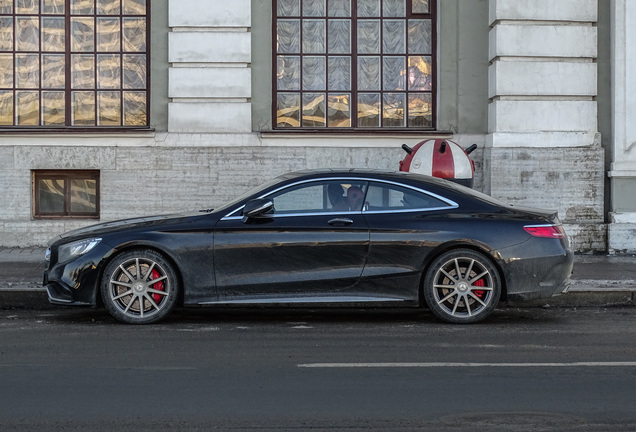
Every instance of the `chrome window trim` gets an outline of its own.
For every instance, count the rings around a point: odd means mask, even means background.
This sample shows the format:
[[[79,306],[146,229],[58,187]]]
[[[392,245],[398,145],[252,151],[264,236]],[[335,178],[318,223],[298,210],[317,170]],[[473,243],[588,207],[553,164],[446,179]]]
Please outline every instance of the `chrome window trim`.
[[[401,213],[445,210],[454,209],[460,207],[457,203],[449,199],[414,186],[389,180],[364,177],[331,177],[327,178],[323,177],[298,181],[278,188],[253,199],[260,199],[265,198],[284,189],[308,183],[331,181],[342,181],[353,182],[357,181],[383,183],[397,186],[413,190],[435,198],[449,204],[446,207],[422,208],[391,210],[354,211],[332,212],[334,211],[309,213],[288,213],[277,215],[273,213],[272,218],[287,217],[332,215],[337,214],[347,215],[356,214],[373,214],[396,213]],[[242,219],[243,215],[235,215],[233,214],[239,212],[244,208],[244,204],[220,219],[221,221]]]

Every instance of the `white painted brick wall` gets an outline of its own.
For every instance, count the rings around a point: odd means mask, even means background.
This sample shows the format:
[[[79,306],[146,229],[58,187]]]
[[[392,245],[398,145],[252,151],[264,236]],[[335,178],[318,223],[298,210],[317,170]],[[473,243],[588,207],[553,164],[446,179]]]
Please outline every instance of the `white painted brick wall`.
[[[102,148],[96,147],[69,147],[60,153],[50,147],[51,152],[43,151],[35,145],[16,148],[21,160],[17,164],[26,167],[6,173],[0,170],[0,178],[7,179],[13,186],[0,196],[0,246],[43,246],[53,236],[69,230],[99,222],[95,220],[31,220],[30,166],[60,166],[69,157],[74,160],[73,168],[84,168],[90,165],[89,159],[99,152],[108,153],[110,162],[101,171],[101,221],[156,214],[180,212],[218,206],[273,177],[286,172],[311,168],[343,166],[385,169],[396,169],[404,154],[399,146],[367,148],[327,148],[304,146],[287,147],[269,146],[181,146],[175,147],[147,146],[129,146]],[[13,207],[9,205],[14,196],[17,198]],[[14,147],[0,148],[6,151]],[[84,159],[84,165],[78,165]]]
[[[499,100],[492,102],[489,106],[489,132],[555,132],[559,131],[566,132],[575,132],[580,131],[595,132],[597,127],[597,106],[595,101],[528,100],[518,101]],[[540,134],[536,137],[540,139]]]
[[[169,83],[168,130],[172,133],[242,133],[251,131],[251,78],[249,66],[251,62],[251,0],[235,0],[231,1],[211,0],[202,1],[188,0],[169,0],[169,25],[172,30],[168,35],[169,53]]]
[[[169,27],[248,27],[251,25],[250,0],[169,0]]]
[[[613,148],[614,158],[609,176],[616,177],[627,176],[632,177],[636,168],[636,116],[636,78],[636,43],[636,2],[632,0],[617,0],[613,2],[612,19],[612,60],[613,64],[612,73],[612,116]]]
[[[174,102],[169,104],[168,108],[169,116],[169,132],[184,132],[217,133],[246,133],[251,131],[251,104],[247,103],[214,103],[200,102],[182,103]]]
[[[0,153],[7,156],[3,166],[10,167],[10,175],[0,169],[0,175],[11,182],[13,194],[0,194],[0,208],[8,211],[0,216],[0,246],[42,246],[54,235],[97,222],[93,220],[51,221],[31,221],[30,172],[31,167],[67,166],[74,169],[82,169],[93,166],[92,158],[101,158],[101,221],[162,213],[172,213],[218,206],[271,178],[284,172],[313,168],[355,167],[394,170],[405,155],[400,146],[401,141],[413,146],[420,140],[416,138],[387,138],[355,137],[340,140],[336,147],[321,138],[303,141],[303,145],[286,145],[281,138],[269,138],[261,142],[253,133],[243,134],[178,134],[158,135],[156,143],[146,146],[53,146],[46,148],[35,146],[0,147]],[[602,182],[597,181],[603,177],[602,150],[560,149],[536,150],[484,149],[477,136],[454,137],[464,147],[477,140],[481,147],[471,155],[477,165],[475,189],[484,190],[484,176],[495,171],[507,181],[495,186],[495,195],[519,204],[558,209],[568,224],[582,223],[575,237],[583,239],[581,244],[594,244],[601,250],[604,237],[598,233],[603,221],[597,218],[603,202]],[[499,152],[486,165],[482,158],[484,150]],[[9,200],[15,195],[21,208],[9,208]],[[228,139],[224,146],[214,144],[224,136]]]
[[[552,21],[574,21],[593,22],[597,20],[598,9],[597,0],[535,0],[531,1],[523,0],[490,0],[489,11],[489,16],[491,24],[497,20],[529,20]]]
[[[604,151],[600,146],[600,142],[596,141],[595,145],[576,148],[553,147],[549,148],[511,148],[491,147],[485,148],[484,163],[484,190],[493,196],[514,205],[535,207],[558,211],[559,218],[565,225],[574,250],[604,250],[606,242],[606,226],[604,220]]]
[[[506,132],[498,131],[497,133],[491,134],[486,138],[486,146],[491,147],[523,147],[540,149],[541,148],[568,147],[583,147],[590,146],[595,140],[598,133],[595,131],[578,131],[574,132],[554,131],[542,131],[540,134],[535,131],[525,132],[513,131],[515,132]]]
[[[31,181],[31,175],[29,171],[9,169],[0,169],[0,178],[2,182],[0,197],[0,220],[10,220],[18,218],[28,220],[31,216],[31,204],[32,200]]]
[[[174,98],[251,98],[251,69],[247,68],[232,67],[218,68],[199,68],[181,67],[169,69],[169,97]]]
[[[490,0],[490,13],[493,26],[489,34],[489,55],[492,63],[489,69],[489,115],[488,128],[490,135],[487,143],[494,146],[513,147],[523,146],[522,141],[528,139],[529,147],[591,145],[595,139],[588,139],[598,131],[596,98],[597,92],[597,66],[594,60],[598,54],[596,18],[597,0],[576,2],[569,0],[527,2],[523,0]]]
[[[251,132],[250,80],[251,48],[250,0],[169,0],[169,133],[147,135],[27,136],[4,137],[0,145],[0,179],[5,182],[0,197],[0,246],[42,246],[52,235],[90,224],[95,221],[32,221],[30,170],[38,168],[75,169],[97,168],[101,169],[101,221],[217,206],[274,176],[287,171],[323,167],[363,167],[395,170],[405,153],[398,146],[403,142],[413,146],[419,140],[412,137],[263,137]],[[486,139],[493,144],[472,154],[477,166],[476,189],[492,191],[519,204],[556,208],[574,233],[574,243],[598,249],[604,248],[603,199],[603,150],[595,144],[595,78],[597,0],[489,0],[494,28],[490,34],[494,76],[492,91],[495,131]],[[571,82],[571,74],[577,74],[577,83]],[[466,146],[472,142],[454,138]],[[531,62],[521,64],[520,57]]]
[[[484,158],[484,187],[487,192],[510,203],[557,210],[570,233],[575,250],[602,249],[607,237],[604,213],[604,151],[601,147],[598,131],[596,58],[598,53],[597,16],[598,0],[489,0],[491,29],[489,35],[489,88],[488,135]]]
[[[489,36],[489,55],[491,60],[497,57],[505,56],[518,57],[554,57],[577,58],[595,58],[597,54],[597,28],[590,25],[532,25],[526,24],[522,25],[505,23],[498,25],[491,30]]]
[[[169,63],[249,63],[251,60],[251,34],[246,32],[204,31],[198,32],[181,31],[177,32],[173,32],[169,34]]]
[[[597,67],[595,63],[589,62],[584,63],[580,62],[518,61],[499,61],[489,67],[489,97],[517,95],[534,96],[595,96],[597,92]]]

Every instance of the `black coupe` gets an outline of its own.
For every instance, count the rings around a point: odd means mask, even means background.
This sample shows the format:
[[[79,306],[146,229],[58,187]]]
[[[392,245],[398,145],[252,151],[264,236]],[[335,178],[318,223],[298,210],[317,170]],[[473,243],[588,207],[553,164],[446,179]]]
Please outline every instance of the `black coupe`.
[[[204,210],[191,214],[145,217],[100,224],[69,232],[51,240],[47,254],[49,264],[43,280],[53,304],[104,306],[119,321],[136,324],[153,323],[165,317],[176,306],[267,304],[285,305],[426,306],[441,320],[454,323],[473,323],[488,317],[501,299],[519,300],[549,297],[567,291],[573,260],[568,240],[555,212],[509,206],[472,189],[444,180],[416,174],[350,170],[318,170],[283,175],[216,210]]]

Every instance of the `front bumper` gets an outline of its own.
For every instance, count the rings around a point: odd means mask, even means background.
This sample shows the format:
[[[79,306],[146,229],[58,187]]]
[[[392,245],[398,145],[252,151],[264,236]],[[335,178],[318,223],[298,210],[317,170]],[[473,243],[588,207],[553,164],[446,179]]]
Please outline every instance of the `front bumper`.
[[[69,288],[55,282],[50,282],[48,279],[48,270],[44,272],[43,281],[43,285],[46,289],[49,302],[56,305],[81,306],[92,306],[92,304],[90,303],[74,300],[72,291]]]
[[[44,273],[43,280],[43,285],[47,291],[50,303],[58,305],[85,306],[95,306],[97,303],[99,277],[102,259],[104,255],[104,251],[96,251],[94,250],[71,261],[63,263],[58,263],[52,262]]]

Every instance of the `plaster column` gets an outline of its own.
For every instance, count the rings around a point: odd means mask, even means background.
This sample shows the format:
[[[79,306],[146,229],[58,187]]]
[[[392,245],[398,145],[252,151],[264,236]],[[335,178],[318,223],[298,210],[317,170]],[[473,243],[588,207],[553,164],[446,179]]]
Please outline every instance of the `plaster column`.
[[[608,248],[610,252],[636,252],[636,121],[636,99],[632,96],[636,94],[636,46],[633,42],[636,37],[636,3],[632,0],[612,0],[611,4],[612,92],[612,160],[610,173],[612,208],[608,236]]]
[[[595,61],[597,56],[597,0],[546,0],[539,2],[520,0],[490,0],[489,5],[489,123],[484,165],[486,192],[510,203],[557,210],[576,251],[604,250],[606,246],[606,227],[604,223],[604,160],[597,123],[597,70]]]
[[[249,31],[251,25],[250,0],[169,0],[169,84],[168,131],[176,133],[251,133],[251,68],[251,35]]]

